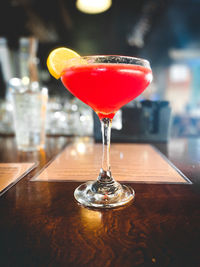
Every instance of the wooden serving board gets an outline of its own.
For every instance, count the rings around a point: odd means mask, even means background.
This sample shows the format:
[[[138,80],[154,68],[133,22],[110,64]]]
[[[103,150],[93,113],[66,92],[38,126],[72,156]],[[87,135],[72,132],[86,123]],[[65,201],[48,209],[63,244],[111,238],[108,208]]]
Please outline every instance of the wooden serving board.
[[[112,144],[110,154],[111,159],[110,160],[113,177],[118,181],[129,182],[138,182],[161,183],[191,183],[188,179],[159,152],[150,145],[144,144]],[[93,180],[97,178],[101,166],[102,144],[84,143],[79,142],[70,145],[59,155],[37,176],[32,179],[34,181],[82,181]]]

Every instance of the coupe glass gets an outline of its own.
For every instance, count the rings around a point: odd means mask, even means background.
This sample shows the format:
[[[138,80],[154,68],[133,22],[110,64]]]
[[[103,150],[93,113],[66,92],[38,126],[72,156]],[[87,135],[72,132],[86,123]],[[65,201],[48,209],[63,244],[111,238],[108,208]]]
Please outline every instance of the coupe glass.
[[[74,192],[75,199],[84,206],[99,208],[110,208],[122,206],[133,200],[135,195],[134,190],[130,187],[126,185],[122,185],[115,180],[112,175],[109,156],[110,150],[110,141],[112,120],[115,114],[119,109],[142,93],[152,80],[152,73],[150,65],[148,61],[143,59],[125,56],[105,55],[99,56],[90,56],[72,59],[68,63],[69,67],[64,71],[61,79],[66,88],[75,96],[91,107],[97,114],[101,123],[103,149],[102,162],[99,175],[95,181],[90,181],[80,185]]]

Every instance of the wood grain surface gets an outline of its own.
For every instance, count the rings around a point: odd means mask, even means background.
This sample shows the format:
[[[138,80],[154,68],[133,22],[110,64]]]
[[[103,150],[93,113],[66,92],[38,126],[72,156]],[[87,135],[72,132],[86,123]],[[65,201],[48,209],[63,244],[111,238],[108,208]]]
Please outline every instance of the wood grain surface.
[[[21,153],[16,150],[15,141],[11,138],[0,138],[0,162],[21,162],[27,159],[31,160],[35,159],[39,161],[38,167],[21,180],[0,198],[0,265],[4,267],[10,266],[19,267],[27,266],[32,267],[56,266],[109,267],[135,267],[149,267],[153,266],[166,267],[198,267],[200,262],[199,244],[200,236],[200,180],[199,176],[200,170],[198,140],[173,140],[166,144],[156,144],[156,147],[160,150],[192,180],[193,184],[164,184],[130,183],[136,191],[136,197],[134,202],[124,208],[109,210],[91,210],[78,205],[73,196],[74,189],[81,183],[75,182],[30,182],[31,178],[36,174],[68,144],[69,138],[48,138],[46,150],[35,153]]]

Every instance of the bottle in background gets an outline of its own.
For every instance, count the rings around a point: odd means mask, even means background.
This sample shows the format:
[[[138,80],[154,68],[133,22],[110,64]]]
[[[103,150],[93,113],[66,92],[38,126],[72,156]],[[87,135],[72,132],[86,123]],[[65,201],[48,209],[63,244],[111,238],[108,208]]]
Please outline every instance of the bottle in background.
[[[13,72],[11,67],[10,54],[7,44],[7,42],[6,38],[2,37],[0,37],[0,63],[1,67],[2,77],[4,81],[5,86],[6,85],[5,89],[5,93],[4,95],[7,101],[10,101],[10,94],[9,87],[7,86],[9,81],[13,76]]]

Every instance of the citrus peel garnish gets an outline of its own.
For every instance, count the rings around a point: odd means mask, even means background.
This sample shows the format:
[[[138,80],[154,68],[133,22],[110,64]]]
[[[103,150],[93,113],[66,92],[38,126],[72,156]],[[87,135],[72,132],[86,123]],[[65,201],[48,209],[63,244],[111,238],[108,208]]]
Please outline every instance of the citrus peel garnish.
[[[62,75],[64,70],[69,67],[76,64],[79,64],[79,60],[83,65],[81,58],[79,54],[72,50],[68,48],[62,47],[58,48],[57,48],[51,51],[47,59],[47,66],[50,73],[54,78],[59,79]],[[77,61],[73,63],[74,62],[69,60],[74,58],[77,58],[78,60]]]

